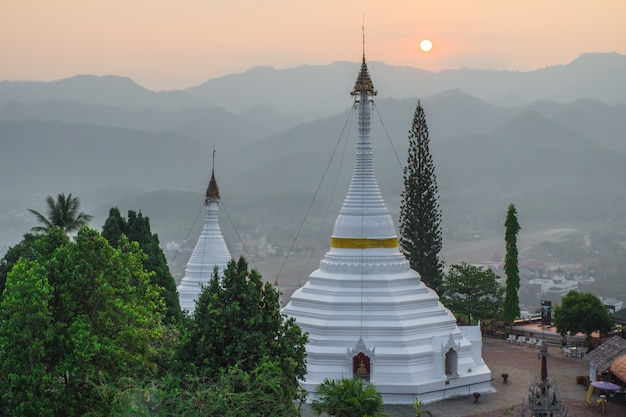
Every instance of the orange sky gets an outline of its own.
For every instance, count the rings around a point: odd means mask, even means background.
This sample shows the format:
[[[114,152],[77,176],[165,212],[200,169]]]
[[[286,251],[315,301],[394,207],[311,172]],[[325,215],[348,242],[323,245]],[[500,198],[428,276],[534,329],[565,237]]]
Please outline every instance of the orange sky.
[[[521,70],[529,70],[570,62],[584,52],[617,52],[626,55],[626,0],[620,0],[328,0],[0,0],[0,80],[54,80],[87,73],[100,75],[113,74],[130,77],[142,86],[154,90],[184,88],[200,84],[208,79],[235,72],[242,72],[255,66],[294,67],[305,64],[321,65],[340,60],[358,62],[361,57],[361,27],[364,16],[366,33],[366,53],[368,60],[432,70],[464,67]],[[430,53],[419,52],[418,45],[423,38],[430,38],[435,46]]]

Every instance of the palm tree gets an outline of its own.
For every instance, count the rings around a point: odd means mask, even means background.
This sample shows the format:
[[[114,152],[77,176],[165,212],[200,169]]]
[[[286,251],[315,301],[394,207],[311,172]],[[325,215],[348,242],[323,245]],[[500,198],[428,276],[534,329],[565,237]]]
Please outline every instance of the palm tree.
[[[48,205],[48,218],[33,209],[27,209],[35,215],[42,226],[36,226],[31,229],[32,232],[45,232],[55,226],[61,227],[66,233],[78,230],[81,226],[85,225],[94,217],[79,211],[80,204],[80,200],[70,194],[66,197],[63,192],[57,196],[56,202],[52,196],[48,196],[46,200]]]

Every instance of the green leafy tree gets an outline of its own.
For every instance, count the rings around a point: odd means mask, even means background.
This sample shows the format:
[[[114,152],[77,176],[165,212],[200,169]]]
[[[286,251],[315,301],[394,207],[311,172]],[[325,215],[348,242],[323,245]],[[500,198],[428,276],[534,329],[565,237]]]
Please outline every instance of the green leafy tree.
[[[7,296],[3,298],[0,308],[0,369],[2,376],[0,380],[0,413],[8,412],[12,416],[34,416],[51,415],[54,409],[53,394],[56,383],[46,370],[47,356],[46,348],[52,340],[52,314],[49,307],[49,303],[52,297],[52,289],[48,282],[44,268],[37,263],[25,261],[19,261],[8,276],[6,287]]]
[[[504,269],[506,276],[506,286],[503,310],[503,318],[507,321],[511,322],[520,316],[519,299],[519,294],[520,282],[518,260],[517,236],[521,228],[517,219],[517,212],[514,205],[510,204],[508,208],[505,223],[505,238],[506,250],[504,264]]]
[[[58,195],[56,201],[52,196],[48,196],[46,200],[48,207],[48,217],[32,209],[27,209],[35,215],[37,219],[42,225],[33,227],[30,231],[37,232],[45,232],[55,226],[61,227],[66,232],[73,232],[77,230],[83,225],[87,225],[93,216],[80,212],[80,200],[76,197],[72,197],[72,193],[66,197],[64,193]]]
[[[57,247],[70,243],[67,235],[60,233],[49,233],[44,239],[39,235],[29,234],[24,235],[23,240],[16,245],[9,248],[2,259],[0,259],[0,300],[4,290],[7,277],[19,259],[21,258],[34,261],[40,259],[45,260],[51,258]]]
[[[181,346],[179,361],[204,372],[214,375],[235,365],[245,372],[253,372],[266,358],[277,365],[292,388],[291,399],[295,397],[298,385],[297,380],[303,378],[306,372],[305,355],[305,346],[307,339],[293,318],[289,318],[280,312],[279,293],[271,284],[263,281],[260,274],[255,270],[249,271],[246,260],[242,256],[238,261],[230,260],[220,279],[217,268],[208,286],[204,288],[197,301],[194,313],[188,324],[188,329],[184,342]]]
[[[502,305],[503,287],[497,282],[498,276],[491,270],[465,263],[450,265],[449,271],[443,280],[444,295],[441,299],[442,303],[458,317],[464,318],[468,324],[475,324],[478,320],[492,318]]]
[[[384,417],[383,408],[382,396],[373,385],[364,383],[362,379],[358,378],[345,378],[338,380],[333,380],[325,379],[321,384],[316,387],[315,392],[318,399],[313,400],[311,404],[311,409],[318,415],[325,413],[330,416],[339,417],[361,417],[365,416],[376,417]]]
[[[45,377],[54,383],[44,393],[55,401],[49,407],[54,412],[45,412],[38,415],[70,416],[81,415],[87,412],[97,415],[107,409],[94,388],[101,384],[115,383],[119,378],[131,376],[137,378],[151,376],[156,365],[153,346],[161,339],[164,304],[159,289],[150,283],[150,275],[142,268],[144,255],[137,244],[125,240],[118,249],[112,247],[96,231],[82,227],[72,243],[59,227],[53,227],[47,233],[37,236],[9,273],[2,303],[3,320],[0,324],[0,334],[7,339],[24,340],[24,323],[16,320],[18,316],[28,317],[33,315],[33,308],[37,308],[40,343],[35,343],[37,363],[45,370]],[[23,359],[25,352],[8,349],[0,351],[0,367],[5,368]],[[43,397],[32,390],[23,394],[28,407],[37,407]],[[27,288],[14,285],[11,279],[27,282],[34,294],[26,294]],[[17,299],[40,300],[20,304]],[[28,372],[22,371],[21,378],[29,378]],[[51,291],[47,291],[45,276]]]
[[[560,305],[555,305],[553,313],[553,323],[556,327],[558,333],[565,333],[569,332],[573,334],[582,333],[586,335],[587,343],[589,346],[591,340],[591,336],[594,331],[607,332],[612,328],[612,321],[605,306],[597,296],[589,292],[569,291],[561,300]]]
[[[167,309],[166,318],[169,322],[174,319],[179,321],[182,316],[175,280],[170,271],[157,234],[152,234],[149,218],[143,216],[141,212],[128,211],[128,220],[122,217],[118,208],[110,208],[109,215],[103,227],[102,234],[113,247],[119,245],[121,236],[126,236],[128,240],[138,242],[141,249],[146,255],[144,266],[147,271],[153,273],[151,279],[153,283],[163,288],[163,295]]]
[[[419,273],[423,282],[429,287],[439,292],[442,275],[443,263],[439,257],[442,247],[441,212],[438,202],[438,192],[435,169],[429,147],[429,133],[424,111],[418,100],[409,137],[409,147],[407,164],[404,168],[404,188],[400,210],[400,245],[412,268]]]
[[[128,225],[126,219],[121,215],[120,210],[116,207],[114,207],[109,210],[109,214],[103,226],[102,231],[102,235],[108,242],[111,246],[117,246],[119,241],[122,236],[127,234]]]
[[[11,271],[19,259],[24,256],[28,259],[32,259],[32,247],[33,243],[36,239],[36,236],[31,234],[26,234],[21,242],[14,246],[10,247],[0,261],[0,299],[2,299],[2,294],[4,291],[8,275]]]

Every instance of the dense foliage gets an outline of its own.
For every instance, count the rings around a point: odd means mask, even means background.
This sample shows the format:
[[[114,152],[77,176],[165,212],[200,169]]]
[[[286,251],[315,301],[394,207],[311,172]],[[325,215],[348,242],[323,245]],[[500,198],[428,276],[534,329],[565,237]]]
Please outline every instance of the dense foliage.
[[[514,205],[510,204],[508,208],[505,223],[505,238],[506,250],[504,264],[504,269],[506,276],[506,286],[503,310],[503,318],[507,321],[511,322],[520,316],[519,299],[520,278],[519,274],[517,240],[517,235],[521,228],[518,222],[516,209]]]
[[[312,410],[318,415],[324,413],[334,417],[361,417],[365,416],[374,417],[384,417],[383,408],[382,396],[373,385],[364,383],[362,379],[358,378],[345,378],[338,380],[333,380],[325,379],[321,384],[317,386],[315,391],[317,398],[311,404]]]
[[[41,235],[27,235],[21,243],[10,249],[0,263],[6,282],[0,306],[0,415],[21,416],[205,416],[250,417],[297,416],[305,394],[297,380],[305,375],[305,344],[307,339],[293,320],[281,315],[278,292],[255,271],[248,271],[246,260],[232,261],[219,280],[216,275],[200,296],[195,314],[175,322],[165,322],[165,306],[161,287],[150,282],[153,274],[144,267],[146,258],[138,243],[129,241],[123,233],[114,248],[97,231],[82,227],[73,242],[58,226]]]
[[[7,296],[3,298],[0,313],[1,324],[0,329],[0,371],[3,376],[0,383],[1,415],[10,409],[14,414],[27,416],[44,415],[50,412],[51,394],[56,384],[54,380],[46,370],[47,354],[53,335],[51,330],[53,318],[49,306],[52,296],[52,289],[47,280],[44,268],[34,262],[19,261],[9,275],[7,282]]]
[[[580,333],[585,334],[589,343],[593,331],[607,332],[611,329],[612,321],[606,308],[600,299],[590,292],[569,291],[561,300],[560,305],[555,305],[553,313],[553,323],[556,327],[559,333],[565,333],[569,332],[573,334]]]
[[[55,226],[61,227],[66,232],[73,232],[77,230],[82,226],[87,224],[92,218],[92,216],[79,211],[80,207],[80,200],[70,194],[67,197],[62,193],[58,195],[56,201],[52,196],[48,196],[46,200],[48,207],[48,218],[37,211],[29,209],[30,212],[35,215],[37,219],[42,225],[33,227],[30,231],[37,232],[45,232]]]
[[[494,318],[501,309],[504,290],[497,280],[498,276],[490,269],[465,263],[450,265],[448,274],[444,278],[442,285],[445,294],[441,299],[442,303],[456,315],[458,321],[469,324],[476,324],[478,320]]]
[[[246,372],[236,365],[225,371],[215,374],[211,373],[183,374],[171,373],[162,378],[145,381],[125,380],[115,386],[103,385],[99,387],[99,394],[109,406],[111,416],[205,417],[221,416],[226,417],[296,417],[300,415],[298,405],[292,396],[292,383],[285,378],[278,366],[271,362],[265,360],[252,371]]]
[[[137,213],[129,209],[127,219],[122,217],[118,208],[110,208],[109,215],[103,226],[102,235],[113,246],[120,246],[122,236],[126,236],[130,241],[137,242],[146,256],[143,263],[146,270],[152,273],[151,277],[152,283],[162,288],[167,309],[166,317],[169,322],[173,319],[179,320],[182,314],[175,281],[169,269],[164,253],[160,247],[158,235],[151,232],[150,221],[148,217],[143,216],[141,212]]]
[[[434,165],[429,147],[429,133],[424,111],[419,101],[414,114],[412,127],[409,133],[409,147],[407,164],[404,168],[404,188],[400,210],[400,243],[403,253],[409,260],[411,267],[419,273],[423,282],[429,287],[441,293],[440,285],[442,278],[443,263],[440,258],[440,254],[442,247],[441,212],[438,202],[438,191]]]
[[[105,412],[94,387],[102,383],[113,382],[124,376],[139,378],[149,376],[155,366],[153,345],[162,335],[163,302],[158,288],[150,284],[149,276],[142,267],[143,254],[137,245],[126,241],[122,249],[112,248],[96,231],[85,228],[80,229],[74,243],[70,241],[60,228],[54,227],[46,233],[29,242],[30,250],[14,264],[8,275],[0,309],[0,368],[4,372],[0,382],[0,397],[2,401],[2,413],[9,415],[42,415],[71,416]]]
[[[28,259],[34,259],[35,251],[43,249],[44,248],[37,248],[39,246],[37,236],[30,234],[26,234],[21,242],[16,245],[9,248],[2,259],[0,259],[0,299],[1,299],[5,286],[8,275],[21,257],[25,257]]]
[[[241,257],[238,261],[230,260],[220,279],[216,270],[208,286],[204,289],[196,303],[196,307],[188,328],[187,338],[181,350],[181,356],[188,359],[195,368],[208,372],[217,372],[236,365],[246,372],[255,369],[266,357],[279,366],[286,378],[295,382],[297,378],[303,378],[306,372],[305,359],[305,345],[308,337],[303,334],[293,318],[288,318],[280,312],[279,293],[270,283],[263,281],[260,274],[255,270],[248,270],[248,263]]]

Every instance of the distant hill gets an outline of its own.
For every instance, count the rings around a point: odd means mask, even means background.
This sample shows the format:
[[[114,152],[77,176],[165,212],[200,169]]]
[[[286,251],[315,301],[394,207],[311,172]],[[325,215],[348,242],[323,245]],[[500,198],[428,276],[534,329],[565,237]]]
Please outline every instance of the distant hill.
[[[252,109],[241,116],[221,108],[196,107],[170,111],[152,108],[131,111],[116,107],[104,105],[88,104],[72,101],[55,99],[31,104],[13,101],[0,106],[0,121],[21,121],[25,123],[32,121],[45,122],[59,122],[74,125],[106,127],[128,129],[154,133],[172,132],[211,146],[216,145],[220,152],[231,157],[230,153],[256,139],[282,130],[296,123],[288,117],[281,117],[280,113],[264,109],[265,118],[258,114],[261,109]]]
[[[510,202],[514,202],[530,221],[551,221],[583,219],[590,221],[595,216],[619,213],[626,197],[615,190],[626,188],[622,180],[626,174],[626,153],[613,151],[600,141],[531,110],[518,109],[514,111],[497,109],[488,117],[490,105],[464,97],[477,117],[483,112],[492,123],[474,124],[472,117],[463,117],[463,105],[444,105],[439,95],[423,100],[431,135],[431,144],[443,209],[454,212],[477,213],[484,218],[491,217],[497,226]],[[238,190],[252,194],[294,189],[315,191],[329,162],[347,112],[337,116],[302,125],[254,144],[246,155],[242,151],[241,160],[252,169],[240,171]],[[392,116],[385,119],[386,126],[374,120],[371,134],[375,150],[377,177],[388,206],[396,213],[403,185],[401,164],[406,162],[406,139],[413,109],[413,100],[385,100],[377,104],[380,113]],[[331,168],[326,174],[326,192],[336,185],[339,200],[343,197],[349,181],[353,158],[354,139],[346,138],[338,146]],[[594,124],[594,114],[588,114],[587,122],[600,128],[602,123]],[[457,93],[448,96],[457,103],[464,100]],[[315,164],[304,164],[309,160],[320,161]],[[454,115],[446,111],[456,107]]]
[[[584,54],[569,64],[554,66],[526,72],[463,69],[432,72],[410,67],[397,67],[374,61],[367,64],[380,98],[426,97],[437,93],[453,89],[458,89],[494,104],[504,106],[519,106],[539,100],[549,100],[568,102],[586,98],[613,104],[619,103],[626,104],[626,56],[614,53]],[[269,103],[281,111],[289,112],[294,110],[320,117],[333,114],[345,108],[346,95],[351,89],[356,78],[357,63],[347,62],[337,62],[324,66],[303,66],[295,68],[278,70],[270,67],[259,67],[240,74],[234,74],[210,80],[196,87],[187,88],[183,91],[203,101],[220,96],[220,105],[237,113],[260,103]]]
[[[129,110],[134,110],[152,107],[170,110],[203,105],[209,105],[212,101],[201,101],[181,91],[168,91],[154,92],[141,87],[129,78],[116,76],[77,75],[69,78],[51,82],[25,81],[0,81],[0,104],[15,100],[26,103],[34,103],[58,99],[81,102],[87,104],[96,104],[114,106]]]
[[[238,114],[255,107],[270,105],[279,112],[292,114],[301,122],[335,114],[346,108],[346,100],[355,80],[359,63],[342,61],[320,66],[307,65],[286,69],[275,69],[271,67],[257,67],[239,74],[232,74],[208,80],[200,85],[181,90],[154,92],[143,88],[127,77],[80,75],[54,82],[0,81],[0,105],[12,101],[34,103],[58,99],[118,107],[128,110],[151,108],[170,110],[198,107],[221,107]],[[498,106],[519,106],[542,100],[565,102],[587,99],[613,104],[626,104],[626,56],[615,53],[586,53],[568,64],[548,67],[532,71],[505,71],[462,69],[433,72],[411,67],[398,67],[371,60],[368,65],[380,98],[396,98],[425,97],[455,88]]]
[[[186,190],[204,186],[202,179],[210,177],[211,161],[210,146],[201,145],[179,133],[169,132],[155,132],[58,122],[20,121],[0,121],[0,177],[4,179],[0,184],[0,193],[4,195],[15,195],[46,193],[53,194],[73,190],[74,195],[89,190],[121,186],[141,190],[156,188]]]
[[[122,77],[80,76],[52,83],[0,82],[0,250],[17,241],[33,224],[25,208],[44,209],[45,196],[65,192],[81,197],[85,210],[104,217],[111,206],[121,204],[120,210],[140,210],[153,219],[152,227],[165,241],[186,239],[196,198],[201,201],[213,165],[212,152],[216,149],[215,167],[224,207],[245,236],[266,236],[279,251],[287,250],[307,211],[309,216],[300,236],[306,246],[319,235],[319,227],[329,230],[347,190],[353,166],[356,124],[349,93],[359,68],[358,63],[339,62],[326,66],[307,66],[286,70],[260,68],[216,79],[183,91],[154,93]],[[447,239],[500,233],[507,205],[515,202],[524,225],[561,222],[571,227],[591,223],[621,222],[626,201],[626,90],[625,56],[614,54],[588,54],[566,65],[524,73],[470,70],[432,72],[371,62],[370,71],[379,94],[375,102],[371,133],[375,154],[375,167],[381,191],[393,216],[397,217],[402,187],[402,165],[406,162],[407,138],[416,104],[420,100],[426,111]]]

